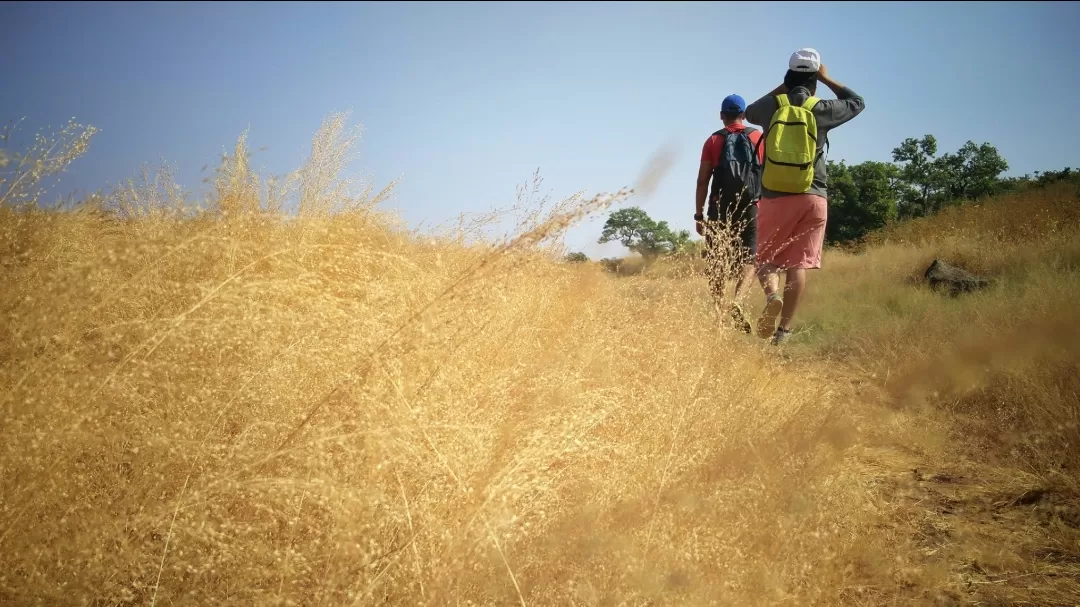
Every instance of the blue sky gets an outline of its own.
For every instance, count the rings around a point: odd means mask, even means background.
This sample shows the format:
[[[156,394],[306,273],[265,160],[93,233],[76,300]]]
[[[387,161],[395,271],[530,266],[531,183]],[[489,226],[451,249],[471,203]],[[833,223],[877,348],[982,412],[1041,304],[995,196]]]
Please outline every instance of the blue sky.
[[[140,166],[174,165],[179,183],[196,194],[203,188],[201,168],[218,160],[247,128],[256,164],[264,174],[283,174],[299,167],[320,124],[330,112],[348,110],[365,131],[352,171],[372,175],[378,185],[403,178],[391,203],[411,225],[441,223],[463,212],[481,212],[514,203],[516,189],[540,169],[544,191],[557,198],[583,190],[594,193],[631,185],[650,155],[666,143],[675,146],[676,162],[651,198],[630,201],[677,228],[691,229],[696,170],[703,142],[719,125],[720,99],[733,91],[752,101],[780,83],[790,52],[807,45],[818,49],[832,76],[866,97],[866,112],[830,136],[833,160],[885,160],[904,137],[934,133],[941,152],[953,151],[968,140],[997,144],[1015,174],[1077,165],[1080,123],[1072,119],[1080,92],[1076,63],[1080,44],[1072,33],[1080,17],[1078,3],[522,3],[251,3],[57,4],[0,3],[5,32],[0,42],[0,122],[26,117],[20,130],[25,140],[42,127],[75,119],[101,128],[89,154],[74,165],[56,195],[105,187],[136,176]],[[604,217],[599,216],[572,229],[567,244],[594,257],[619,253],[622,247],[596,245]]]

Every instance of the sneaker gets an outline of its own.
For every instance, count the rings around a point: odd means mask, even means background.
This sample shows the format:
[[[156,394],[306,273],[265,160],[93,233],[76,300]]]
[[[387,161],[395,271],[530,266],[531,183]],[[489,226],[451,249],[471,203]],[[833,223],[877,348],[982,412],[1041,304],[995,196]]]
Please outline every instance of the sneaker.
[[[757,333],[759,338],[766,339],[773,336],[776,329],[777,320],[782,311],[783,305],[782,299],[775,295],[769,299],[762,315],[758,320]]]
[[[751,325],[748,320],[747,321],[740,305],[733,302],[730,312],[730,314],[735,326],[743,332],[747,334],[752,334],[753,330]]]
[[[774,335],[771,341],[772,345],[781,345],[789,339],[792,333],[791,329],[787,330],[777,327]]]

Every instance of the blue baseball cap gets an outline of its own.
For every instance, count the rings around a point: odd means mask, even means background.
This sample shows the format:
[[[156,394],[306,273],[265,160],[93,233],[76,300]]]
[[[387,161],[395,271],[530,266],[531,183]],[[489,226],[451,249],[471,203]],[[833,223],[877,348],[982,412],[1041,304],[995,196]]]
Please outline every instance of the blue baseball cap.
[[[721,111],[727,113],[743,113],[746,109],[746,104],[743,98],[735,93],[726,97],[723,101],[721,107]]]

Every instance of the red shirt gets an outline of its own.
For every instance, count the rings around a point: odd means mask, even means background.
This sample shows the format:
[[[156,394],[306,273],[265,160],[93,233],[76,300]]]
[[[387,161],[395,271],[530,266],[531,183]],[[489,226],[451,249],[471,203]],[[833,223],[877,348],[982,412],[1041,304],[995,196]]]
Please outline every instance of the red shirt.
[[[709,166],[715,167],[718,163],[723,150],[724,138],[718,135],[712,135],[705,143],[703,147],[701,159],[703,162],[707,162]],[[734,123],[725,127],[730,133],[736,133],[745,130],[745,124],[741,123]],[[761,130],[754,130],[749,134],[749,138],[752,144],[756,147],[761,136]],[[764,164],[764,154],[765,156],[764,144],[757,148],[760,161]]]

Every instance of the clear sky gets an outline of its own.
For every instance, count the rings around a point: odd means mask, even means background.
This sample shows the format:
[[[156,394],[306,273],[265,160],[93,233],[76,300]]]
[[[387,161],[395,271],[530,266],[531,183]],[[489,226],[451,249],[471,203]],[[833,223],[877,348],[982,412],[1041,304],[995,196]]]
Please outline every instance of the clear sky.
[[[411,225],[441,223],[463,212],[480,212],[513,204],[516,189],[539,168],[545,191],[558,198],[582,190],[593,193],[630,186],[651,154],[665,144],[675,145],[677,160],[651,199],[630,201],[677,228],[691,229],[696,169],[704,139],[719,127],[720,99],[733,91],[752,101],[780,83],[789,54],[804,45],[818,49],[832,76],[865,96],[866,112],[830,135],[833,160],[890,160],[890,151],[905,137],[934,133],[941,152],[954,151],[969,139],[998,145],[1014,174],[1079,165],[1080,121],[1073,120],[1080,100],[1080,42],[1074,33],[1080,14],[1078,3],[986,2],[944,3],[402,3],[32,3],[0,3],[0,121],[26,118],[20,130],[25,140],[45,125],[59,125],[71,118],[101,128],[88,155],[72,166],[59,194],[102,188],[137,175],[140,165],[174,164],[180,185],[198,194],[205,164],[213,165],[247,128],[252,149],[267,146],[253,161],[264,174],[283,174],[299,166],[319,125],[330,112],[348,109],[365,130],[353,170],[372,175],[378,185],[403,178],[391,203]],[[602,216],[573,228],[567,244],[594,257],[620,253],[621,246],[597,246]]]

